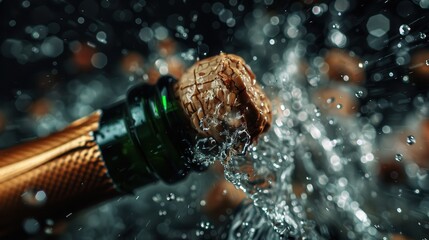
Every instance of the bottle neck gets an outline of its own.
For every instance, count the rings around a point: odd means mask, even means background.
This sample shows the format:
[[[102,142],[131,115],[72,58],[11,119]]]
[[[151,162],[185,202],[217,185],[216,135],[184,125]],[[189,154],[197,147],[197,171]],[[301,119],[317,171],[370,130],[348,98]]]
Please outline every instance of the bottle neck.
[[[169,183],[176,182],[185,177],[191,169],[195,169],[191,162],[192,158],[191,146],[195,140],[195,134],[184,114],[174,93],[175,78],[170,77],[162,77],[156,85],[140,85],[133,88],[128,92],[126,99],[102,111],[99,129],[95,134],[96,141],[99,146],[110,176],[121,191],[131,191],[136,188],[158,180],[162,180]]]

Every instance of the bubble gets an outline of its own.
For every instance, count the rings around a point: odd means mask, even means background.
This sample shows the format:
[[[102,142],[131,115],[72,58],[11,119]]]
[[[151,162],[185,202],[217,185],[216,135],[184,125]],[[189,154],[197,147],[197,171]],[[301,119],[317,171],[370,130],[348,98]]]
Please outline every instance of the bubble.
[[[421,32],[419,34],[420,39],[425,39],[427,35],[425,33]]]
[[[411,29],[407,24],[402,24],[399,28],[399,33],[404,36],[408,34],[409,34],[409,33]]]
[[[343,107],[343,105],[341,104],[337,104],[336,107],[338,109],[342,109]]]
[[[414,136],[413,135],[409,135],[407,138],[407,143],[408,145],[412,145],[416,143],[416,140]]]
[[[395,155],[395,160],[399,162],[403,160],[403,155],[398,153],[398,154]]]
[[[429,66],[429,59],[427,60],[425,60],[426,67],[427,66]]]

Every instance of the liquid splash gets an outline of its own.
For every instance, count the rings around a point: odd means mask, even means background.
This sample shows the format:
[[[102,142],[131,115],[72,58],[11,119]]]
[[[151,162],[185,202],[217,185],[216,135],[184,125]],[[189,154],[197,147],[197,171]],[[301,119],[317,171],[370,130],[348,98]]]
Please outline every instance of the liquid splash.
[[[350,239],[373,238],[383,238],[382,234],[375,228],[362,205],[364,198],[361,194],[363,188],[373,187],[371,170],[374,158],[372,146],[375,138],[375,130],[369,123],[337,117],[331,117],[321,112],[312,102],[310,96],[313,90],[306,83],[292,80],[297,78],[285,68],[279,67],[274,75],[280,77],[272,85],[265,88],[273,97],[273,112],[274,116],[271,130],[262,137],[257,144],[246,147],[248,153],[231,151],[232,147],[237,141],[244,142],[242,138],[244,129],[240,129],[229,136],[229,141],[223,143],[211,157],[207,158],[207,154],[199,152],[200,159],[229,159],[223,163],[226,179],[247,193],[251,200],[250,204],[245,204],[231,224],[229,238],[234,239],[257,239],[257,236],[270,236],[270,239],[296,238],[311,239],[323,239],[329,226],[324,226],[325,222],[334,223],[347,232]],[[296,53],[292,50],[285,66],[296,64]],[[299,184],[304,184],[302,193],[296,194]],[[207,143],[211,139],[205,139],[201,142]]]

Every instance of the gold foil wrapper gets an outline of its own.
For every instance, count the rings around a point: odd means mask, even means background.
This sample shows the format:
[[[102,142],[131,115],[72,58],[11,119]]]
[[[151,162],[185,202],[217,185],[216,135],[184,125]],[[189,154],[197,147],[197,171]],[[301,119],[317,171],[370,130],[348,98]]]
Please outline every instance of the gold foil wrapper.
[[[0,235],[5,232],[10,231],[16,227],[20,227],[25,218],[34,218],[39,220],[64,218],[79,209],[112,197],[118,194],[103,162],[101,154],[92,134],[98,127],[100,113],[97,112],[89,116],[76,121],[65,129],[52,135],[4,150],[0,150]]]

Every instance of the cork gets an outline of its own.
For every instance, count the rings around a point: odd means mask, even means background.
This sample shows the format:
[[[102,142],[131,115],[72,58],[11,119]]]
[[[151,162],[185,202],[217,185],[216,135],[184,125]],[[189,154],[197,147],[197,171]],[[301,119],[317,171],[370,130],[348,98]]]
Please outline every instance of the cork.
[[[225,140],[226,132],[234,131],[243,126],[254,142],[260,134],[268,130],[272,119],[271,105],[269,100],[257,82],[254,74],[242,58],[236,55],[221,53],[220,55],[214,56],[197,62],[184,73],[178,82],[175,87],[175,92],[186,115],[190,118],[192,127],[197,131],[198,135],[205,137],[213,137],[216,141],[221,141]]]

